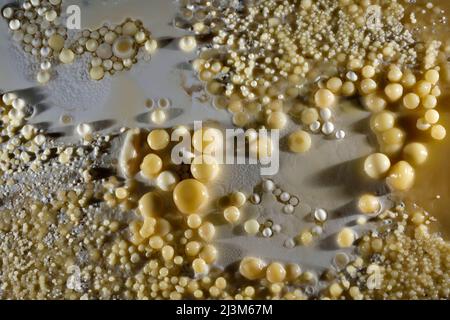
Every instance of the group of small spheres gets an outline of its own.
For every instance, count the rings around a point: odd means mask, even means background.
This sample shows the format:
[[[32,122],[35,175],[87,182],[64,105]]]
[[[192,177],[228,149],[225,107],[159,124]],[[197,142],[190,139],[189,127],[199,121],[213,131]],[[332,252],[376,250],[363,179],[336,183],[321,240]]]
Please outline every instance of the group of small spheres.
[[[130,68],[142,58],[154,53],[157,48],[157,43],[143,25],[142,22],[129,19],[117,26],[104,26],[96,30],[85,30],[76,34],[74,43],[69,37],[67,28],[63,25],[60,18],[61,6],[61,0],[52,0],[48,1],[31,0],[23,3],[21,8],[7,7],[3,9],[2,14],[8,21],[9,28],[13,35],[13,39],[22,44],[24,51],[34,56],[40,65],[40,70],[37,74],[36,78],[39,83],[45,84],[52,78],[51,70],[54,64],[71,64],[79,57],[86,53],[90,55],[90,65],[88,74],[92,80],[102,80],[106,73],[113,74],[119,71]]]
[[[381,95],[372,93],[365,97],[368,108],[375,109],[371,119],[370,125],[380,144],[380,152],[369,155],[364,162],[364,171],[370,178],[377,179],[386,178],[386,182],[393,191],[407,191],[413,186],[417,169],[427,161],[429,154],[426,142],[412,141],[406,143],[407,132],[396,125],[399,115],[391,111],[384,110],[386,102]],[[409,71],[402,72],[397,66],[391,66],[388,76],[390,83],[385,88],[385,94],[390,103],[398,102],[405,111],[416,117],[419,112],[423,110],[423,117],[418,116],[416,127],[420,132],[429,132],[429,136],[434,140],[440,141],[446,137],[446,130],[444,126],[438,123],[441,114],[436,110],[437,100],[441,93],[438,83],[440,77],[437,69],[430,69],[424,73],[423,79],[417,81],[415,76]],[[401,156],[401,160],[391,166],[391,159]]]

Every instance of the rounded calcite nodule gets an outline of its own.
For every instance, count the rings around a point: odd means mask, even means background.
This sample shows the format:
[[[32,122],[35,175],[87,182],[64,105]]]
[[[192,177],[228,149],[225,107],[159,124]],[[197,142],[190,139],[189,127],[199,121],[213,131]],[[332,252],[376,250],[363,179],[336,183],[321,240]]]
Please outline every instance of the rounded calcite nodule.
[[[395,191],[406,191],[412,187],[415,179],[415,171],[413,167],[409,163],[405,161],[400,161],[392,167],[386,180],[387,184]]]
[[[266,273],[266,277],[268,281],[272,283],[276,283],[283,282],[286,276],[286,271],[284,267],[284,266],[277,262],[272,262],[267,268]]]
[[[266,263],[260,259],[259,258],[249,257],[245,257],[241,262],[239,267],[239,271],[242,276],[249,280],[255,280],[263,278],[265,275],[266,267]]]
[[[358,208],[362,213],[369,214],[375,213],[380,210],[381,206],[380,202],[376,196],[369,194],[365,194],[360,197],[358,201]]]
[[[311,148],[312,141],[311,140],[311,136],[306,132],[302,130],[298,130],[290,135],[288,139],[288,145],[290,150],[295,153],[303,153],[307,151]]]
[[[390,160],[387,156],[382,153],[375,153],[367,157],[364,163],[364,170],[366,174],[370,177],[374,179],[379,179],[381,178],[387,173],[390,168],[391,164]]]
[[[184,214],[191,214],[198,213],[204,206],[209,199],[208,192],[204,184],[194,179],[187,179],[178,183],[174,190],[173,195],[173,199],[178,210]]]

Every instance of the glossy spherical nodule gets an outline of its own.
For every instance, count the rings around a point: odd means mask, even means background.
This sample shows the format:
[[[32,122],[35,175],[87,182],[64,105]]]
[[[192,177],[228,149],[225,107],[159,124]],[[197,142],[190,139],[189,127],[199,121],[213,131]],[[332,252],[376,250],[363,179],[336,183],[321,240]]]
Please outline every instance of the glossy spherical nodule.
[[[178,183],[173,192],[173,199],[179,211],[185,214],[189,214],[198,213],[204,207],[207,202],[209,197],[207,189],[204,184],[197,180],[193,179],[188,179],[182,181]]]
[[[168,132],[166,130],[162,129],[156,129],[152,131],[148,134],[147,140],[148,144],[152,150],[161,150],[166,148],[170,142],[170,136]]]
[[[413,167],[409,163],[405,161],[400,161],[392,167],[386,179],[388,186],[392,189],[396,191],[406,191],[412,187],[415,179],[415,171]]]
[[[157,155],[155,154],[150,154],[145,157],[144,158],[140,166],[141,171],[144,176],[150,179],[154,178],[161,170],[163,165],[162,159]]]
[[[303,153],[307,151],[311,148],[312,142],[310,135],[306,132],[302,130],[298,130],[290,135],[288,138],[288,144],[290,151],[291,151],[295,153]]]
[[[358,201],[358,209],[363,213],[368,214],[372,214],[377,212],[380,210],[381,206],[379,199],[375,196],[371,194],[365,194],[360,197]]]
[[[284,281],[286,277],[286,271],[283,265],[277,262],[273,262],[267,267],[266,272],[266,277],[269,282],[274,283],[279,283]]]
[[[402,97],[403,93],[403,86],[400,84],[396,83],[392,83],[386,86],[384,91],[386,95],[391,102],[395,102],[399,100]]]
[[[336,241],[337,245],[342,248],[346,248],[351,247],[356,239],[356,238],[355,234],[353,230],[349,228],[344,228],[337,234]]]
[[[393,113],[388,111],[382,111],[382,112],[375,114],[371,119],[371,127],[373,131],[378,132],[383,132],[393,128],[395,124],[395,117]]]
[[[336,98],[332,91],[331,91],[327,89],[319,89],[315,94],[314,99],[316,106],[320,108],[327,108],[331,107],[335,104]]]
[[[405,159],[409,162],[414,165],[421,165],[425,163],[428,158],[428,152],[427,148],[424,144],[415,142],[407,144],[403,150],[403,155]]]
[[[379,179],[383,177],[387,173],[390,168],[391,164],[390,160],[387,156],[382,153],[375,153],[367,157],[364,163],[364,170],[366,174],[370,177],[374,179]]]
[[[245,257],[241,262],[239,267],[239,271],[242,276],[249,280],[255,280],[263,278],[265,275],[266,266],[265,262],[258,258],[250,257]]]

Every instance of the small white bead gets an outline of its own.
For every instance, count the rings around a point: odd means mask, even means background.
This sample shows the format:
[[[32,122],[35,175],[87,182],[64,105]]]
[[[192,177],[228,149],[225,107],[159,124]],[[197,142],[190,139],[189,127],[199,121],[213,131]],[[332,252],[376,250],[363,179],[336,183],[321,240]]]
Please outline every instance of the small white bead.
[[[335,128],[334,124],[330,122],[325,122],[322,127],[322,132],[323,134],[328,135],[332,134],[334,132]]]
[[[40,51],[41,56],[46,57],[50,55],[51,51],[52,50],[48,47],[42,47]]]
[[[9,19],[13,16],[14,12],[14,10],[10,7],[6,7],[3,11],[2,13],[4,18]]]
[[[271,192],[275,189],[275,185],[273,181],[269,179],[264,181],[262,186],[264,191],[267,192]]]
[[[336,139],[340,140],[344,139],[346,135],[345,131],[341,130],[338,130],[335,134]]]
[[[250,201],[254,204],[259,204],[261,201],[260,196],[258,194],[254,194],[250,197]]]
[[[151,113],[151,121],[156,124],[160,125],[164,123],[165,122],[167,117],[165,111],[160,108],[157,109]]]
[[[9,22],[9,28],[14,31],[19,29],[21,27],[21,23],[18,19],[14,19]]]
[[[286,214],[292,214],[294,211],[294,206],[290,204],[286,205],[283,208],[283,212]]]
[[[272,229],[270,228],[265,228],[264,230],[263,228],[262,235],[266,238],[268,238],[272,236],[273,234]]]
[[[367,218],[362,216],[360,217],[358,217],[356,221],[357,224],[359,225],[363,225],[367,223]]]
[[[358,76],[355,72],[351,71],[348,71],[346,75],[347,79],[353,82],[357,81],[358,80]]]
[[[39,71],[37,74],[36,78],[37,80],[40,84],[44,84],[47,83],[50,79],[50,73],[47,71]]]
[[[3,103],[9,106],[10,105],[12,105],[13,101],[18,98],[16,94],[12,93],[7,93],[2,96]]]
[[[44,61],[46,62],[42,62],[40,66],[41,69],[45,71],[50,69],[51,67],[51,63],[48,61]]]
[[[95,57],[93,59],[92,57],[91,64],[94,68],[95,67],[101,66],[103,61],[102,60],[101,58]]]
[[[279,233],[280,231],[281,233],[281,225],[277,224],[273,225],[272,228],[273,232]]]
[[[290,197],[291,197],[289,193],[285,192],[283,192],[280,196],[280,200],[284,202],[285,202],[289,201]]]
[[[12,107],[17,110],[23,110],[25,108],[26,104],[26,102],[22,99],[18,98],[12,101]]]
[[[55,32],[55,30],[53,29],[46,29],[44,33],[46,37],[50,38]]]
[[[315,235],[321,235],[323,232],[323,228],[320,226],[314,226],[311,230],[312,234]]]
[[[319,131],[321,125],[319,121],[313,121],[315,122],[311,123],[309,127],[311,131],[315,133]]]
[[[417,129],[422,130],[420,131],[424,131],[428,130],[431,126],[430,124],[425,121],[425,119],[421,118],[420,117],[417,121],[416,125]]]
[[[36,48],[41,46],[42,42],[40,38],[36,38],[34,39],[33,39],[31,43],[33,47],[35,47]]]
[[[171,171],[162,171],[158,176],[156,180],[156,184],[161,190],[166,191],[170,191],[174,189],[176,185],[179,181],[180,180],[177,174]]]
[[[290,238],[291,239],[287,239],[284,243],[284,247],[289,248],[287,249],[291,249],[295,247],[295,242],[294,240]]]
[[[314,218],[319,222],[323,222],[327,220],[328,216],[327,212],[324,209],[320,208],[316,208],[314,211]]]
[[[297,197],[293,196],[289,201],[289,205],[290,204],[295,207],[296,206],[298,205],[300,201]]]
[[[330,109],[328,108],[323,108],[321,109],[320,110],[320,116],[323,121],[329,121],[331,119],[332,113]]]
[[[78,135],[84,139],[91,135],[93,132],[93,127],[90,125],[86,123],[79,123],[76,127],[76,131]]]

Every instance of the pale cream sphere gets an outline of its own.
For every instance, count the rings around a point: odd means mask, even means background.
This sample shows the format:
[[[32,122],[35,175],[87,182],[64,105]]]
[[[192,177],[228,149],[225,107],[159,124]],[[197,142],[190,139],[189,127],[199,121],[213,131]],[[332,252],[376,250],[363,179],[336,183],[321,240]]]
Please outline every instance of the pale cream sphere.
[[[425,80],[429,82],[434,85],[435,85],[438,83],[440,76],[438,71],[433,69],[429,70],[425,73]]]
[[[431,124],[435,124],[439,121],[440,117],[440,116],[439,112],[433,109],[426,111],[424,117],[427,123]]]
[[[406,161],[400,161],[394,165],[391,169],[386,180],[387,183],[390,188],[396,191],[404,191],[408,190],[413,186],[415,178],[415,171],[413,167]]]
[[[376,114],[371,117],[371,124],[370,122],[371,127],[374,132],[384,132],[388,130],[393,128],[395,124],[395,114],[389,111],[383,111]]]
[[[400,84],[396,83],[392,83],[386,86],[384,91],[386,95],[391,102],[395,102],[399,100],[402,97],[403,93],[403,86]]]
[[[405,95],[403,99],[403,106],[408,109],[414,109],[418,107],[420,103],[420,98],[417,94],[413,93],[409,93]]]
[[[425,96],[424,96],[421,101],[424,108],[428,109],[432,109],[436,107],[437,105],[437,98],[434,96],[430,94]]]
[[[375,76],[376,71],[374,67],[370,65],[367,65],[362,68],[361,73],[364,78],[371,78]]]
[[[274,283],[278,283],[283,282],[286,276],[286,271],[283,265],[277,262],[273,262],[267,267],[266,274],[266,278],[269,282]]]
[[[361,92],[363,95],[367,95],[373,93],[377,88],[377,83],[372,79],[363,79],[360,84],[360,88]]]
[[[388,80],[392,82],[399,82],[402,78],[403,74],[399,67],[397,66],[391,66],[389,71],[388,74]]]
[[[364,163],[364,170],[366,174],[370,177],[374,179],[379,179],[384,177],[390,169],[391,165],[390,159],[384,154],[382,153],[375,153],[367,157]]]
[[[356,239],[356,237],[355,233],[352,229],[348,228],[344,228],[337,234],[336,238],[336,242],[338,246],[342,248],[346,248],[351,247]]]
[[[433,125],[431,129],[431,135],[433,139],[438,140],[443,140],[446,136],[446,130],[444,126],[440,125]]]
[[[425,163],[428,157],[428,152],[427,148],[424,144],[415,142],[406,145],[403,150],[403,155],[405,159],[406,160],[410,163],[414,165],[421,165]]]
[[[375,113],[376,112],[380,112],[386,108],[387,104],[386,100],[383,97],[376,93],[374,93],[368,95],[364,97],[363,102],[365,107],[370,111]]]
[[[332,93],[337,94],[339,93],[342,87],[343,83],[341,79],[337,77],[333,77],[329,79],[326,84],[327,87]]]
[[[389,129],[381,133],[380,137],[382,142],[388,145],[394,145],[401,144],[404,142],[405,136],[405,132],[399,128],[393,128]]]
[[[282,129],[286,126],[287,120],[287,116],[284,112],[280,111],[274,111],[276,112],[272,112],[268,115],[266,123],[268,128],[271,129]]]
[[[240,262],[239,271],[242,276],[249,280],[255,280],[263,278],[265,276],[266,268],[266,264],[264,261],[259,258],[251,257],[246,257]]]
[[[358,203],[358,209],[363,213],[368,214],[372,214],[377,212],[380,210],[381,206],[379,199],[375,196],[371,194],[364,194],[359,198]]]
[[[306,132],[302,130],[298,130],[290,135],[288,138],[288,144],[290,151],[294,152],[295,153],[303,153],[307,151],[311,148],[312,143],[311,136]]]
[[[423,80],[421,80],[416,84],[415,89],[414,88],[416,94],[418,94],[421,98],[426,96],[430,93],[432,88],[432,84],[430,82]]]
[[[335,104],[336,98],[334,94],[330,90],[326,89],[319,89],[315,94],[314,99],[316,106],[320,108],[327,108],[331,107]]]

